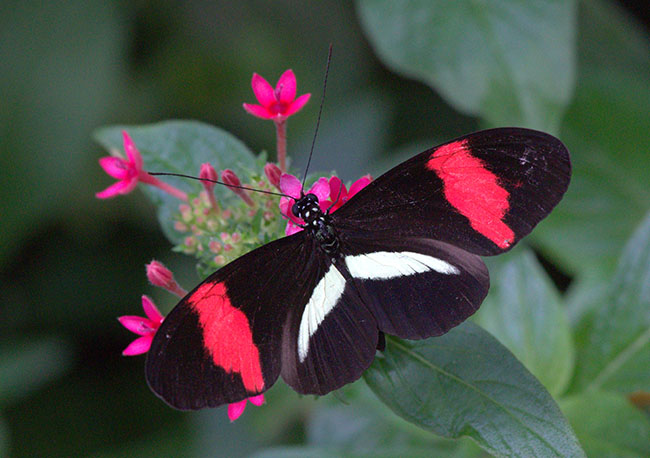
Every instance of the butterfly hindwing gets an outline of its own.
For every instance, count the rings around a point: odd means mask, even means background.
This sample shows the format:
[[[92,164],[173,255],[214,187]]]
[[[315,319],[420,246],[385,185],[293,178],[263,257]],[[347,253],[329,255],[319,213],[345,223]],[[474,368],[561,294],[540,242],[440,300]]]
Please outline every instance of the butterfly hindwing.
[[[345,271],[341,272],[335,264],[329,263],[304,306],[291,311],[284,334],[282,378],[299,393],[324,394],[358,379],[373,360],[379,339],[377,324],[372,314],[351,286]]]
[[[336,227],[374,232],[376,237],[422,237],[443,241],[480,255],[494,255],[509,249],[532,230],[534,226],[552,210],[567,189],[570,177],[570,162],[568,152],[560,141],[546,133],[520,128],[499,128],[477,132],[428,150],[397,166],[375,180],[353,197],[331,216]]]
[[[489,277],[487,269],[480,257],[443,242],[426,239],[405,238],[389,239],[375,239],[369,234],[340,232],[342,250],[344,262],[352,278],[349,285],[372,313],[380,330],[387,334],[409,339],[420,339],[443,334],[466,319],[476,311],[487,294],[489,286]]]

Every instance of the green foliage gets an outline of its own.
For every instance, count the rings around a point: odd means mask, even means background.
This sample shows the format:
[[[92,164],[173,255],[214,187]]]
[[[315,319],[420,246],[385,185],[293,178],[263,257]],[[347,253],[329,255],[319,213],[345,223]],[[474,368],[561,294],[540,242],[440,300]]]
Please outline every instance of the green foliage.
[[[575,23],[575,1],[560,2],[548,0],[533,2],[514,0],[496,2],[409,0],[358,0],[357,4],[360,20],[378,55],[392,68],[402,74],[422,81],[434,88],[459,110],[481,118],[491,126],[523,125],[555,133],[558,129],[562,115],[572,95],[576,65],[574,37]]]
[[[650,187],[650,57],[647,32],[610,0],[566,1],[509,0],[500,2],[356,0],[354,9],[337,1],[273,3],[264,8],[209,2],[114,5],[94,0],[37,4],[12,1],[0,6],[3,102],[0,106],[3,228],[0,253],[2,304],[0,367],[0,454],[14,456],[246,456],[353,456],[605,456],[644,457],[650,455],[650,420],[631,401],[650,393]],[[543,267],[527,245],[489,262],[492,287],[474,322],[464,324],[443,337],[414,342],[390,340],[362,381],[318,400],[298,396],[280,382],[269,391],[265,407],[251,408],[231,426],[223,409],[186,415],[171,411],[150,393],[141,375],[142,359],[118,356],[131,337],[111,318],[140,312],[139,295],[148,291],[142,266],[154,256],[169,262],[183,286],[191,287],[200,280],[180,255],[172,257],[153,215],[154,206],[164,234],[176,245],[184,240],[172,227],[179,201],[141,184],[147,202],[136,195],[97,202],[93,194],[111,184],[95,162],[106,151],[89,154],[91,133],[98,125],[126,122],[148,170],[197,174],[201,162],[235,170],[241,178],[261,173],[262,160],[251,153],[273,147],[272,124],[245,115],[240,103],[253,101],[249,83],[253,70],[272,80],[292,66],[302,89],[316,95],[321,88],[324,47],[334,38],[334,55],[322,125],[315,151],[317,169],[336,169],[348,180],[369,172],[376,174],[420,150],[482,126],[517,125],[547,130],[561,138],[572,152],[573,176],[569,191],[556,210],[527,239],[544,260]],[[318,106],[315,100],[289,122],[289,152],[298,167],[310,146]],[[119,125],[95,131],[103,148],[123,150]],[[196,196],[202,189],[198,182],[166,177],[168,182]],[[560,292],[545,271],[570,275],[569,292]],[[220,202],[239,202],[230,190],[216,187]],[[149,124],[164,117],[190,117],[207,122],[171,121]],[[164,310],[173,306],[174,298],[159,294]],[[250,219],[251,228],[263,229],[259,213]]]
[[[377,358],[364,375],[365,380],[382,401],[403,418],[423,428],[449,438],[469,436],[489,452],[499,456],[529,454],[536,456],[582,456],[582,452],[571,429],[550,395],[511,353],[484,330],[468,322],[461,325],[441,337],[417,342],[408,342],[390,339],[385,352]]]
[[[502,262],[492,263],[490,267],[491,289],[490,294],[475,316],[475,321],[497,338],[532,372],[553,395],[558,395],[563,392],[572,374],[574,354],[571,332],[565,310],[558,292],[531,252],[520,248]]]

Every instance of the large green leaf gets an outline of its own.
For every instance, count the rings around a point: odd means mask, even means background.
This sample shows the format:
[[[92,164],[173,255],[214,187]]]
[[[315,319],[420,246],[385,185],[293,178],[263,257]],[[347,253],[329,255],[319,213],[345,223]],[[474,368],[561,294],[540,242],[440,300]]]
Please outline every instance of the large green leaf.
[[[592,390],[605,389],[626,393],[638,390],[650,391],[650,212],[623,252],[618,270],[607,294],[601,297],[595,310],[584,318],[577,335],[578,351],[576,361],[576,374],[573,387],[577,390],[582,389]]]
[[[574,101],[568,110],[562,128],[561,137],[571,152],[573,167],[572,183],[563,201],[558,207],[532,234],[535,239],[551,250],[550,254],[574,272],[597,269],[612,274],[621,249],[633,230],[650,207],[650,191],[648,171],[650,167],[650,118],[647,111],[650,106],[650,50],[647,44],[650,38],[629,18],[622,15],[601,1],[588,1],[581,4],[580,15],[581,31],[579,39],[580,63],[580,75]]]
[[[573,90],[575,70],[575,2],[547,0],[537,1],[504,0],[499,2],[479,2],[475,0],[458,0],[453,2],[440,0],[357,0],[357,10],[363,27],[373,47],[382,60],[398,73],[423,81],[441,93],[444,98],[460,111],[481,117],[493,125],[521,125],[556,132]]]
[[[561,394],[568,382],[572,373],[574,355],[571,332],[565,310],[562,306],[557,290],[534,256],[530,251],[517,250],[506,261],[490,269],[491,284],[490,293],[476,315],[476,321],[504,344],[544,385],[554,395]]]
[[[585,456],[570,427],[551,396],[544,388],[507,349],[485,331],[468,321],[441,337],[415,342],[388,339],[386,351],[378,356],[363,376],[371,389],[396,413],[414,424],[448,438],[469,436],[489,452],[499,456]]]
[[[108,150],[115,149],[123,151],[121,130],[127,130],[143,157],[145,170],[153,172],[171,172],[198,176],[201,163],[210,162],[219,171],[229,167],[242,175],[243,169],[254,169],[255,159],[250,150],[240,141],[226,131],[197,121],[166,121],[154,124],[139,126],[112,126],[99,129],[94,134],[95,139]],[[179,200],[155,188],[148,186],[140,186],[158,208],[158,218],[166,236],[175,244],[181,244],[183,236],[173,229],[172,215],[178,212]],[[184,191],[198,193],[202,187],[199,181],[164,176],[165,181]],[[224,186],[216,186],[215,193],[222,198],[229,198],[232,193]]]
[[[641,458],[650,456],[650,421],[647,416],[637,409],[623,396],[619,394],[602,392],[592,392],[569,398],[561,402],[562,409],[571,423],[578,437],[588,456],[593,457]]]

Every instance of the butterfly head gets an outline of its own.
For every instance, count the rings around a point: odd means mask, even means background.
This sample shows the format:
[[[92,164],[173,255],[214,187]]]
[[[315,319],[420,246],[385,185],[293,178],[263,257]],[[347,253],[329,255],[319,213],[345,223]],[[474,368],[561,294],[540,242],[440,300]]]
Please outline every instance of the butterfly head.
[[[300,199],[296,200],[292,208],[292,213],[298,218],[304,220],[307,225],[323,216],[323,213],[319,206],[319,200],[317,196],[311,192],[302,196]]]

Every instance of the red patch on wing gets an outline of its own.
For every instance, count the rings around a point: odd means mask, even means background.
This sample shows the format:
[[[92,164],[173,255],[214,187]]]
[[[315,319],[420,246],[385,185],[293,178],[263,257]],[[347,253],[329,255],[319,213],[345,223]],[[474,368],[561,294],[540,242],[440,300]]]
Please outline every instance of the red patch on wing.
[[[199,314],[199,321],[202,328],[204,344],[216,365],[221,367],[227,372],[240,374],[245,388],[250,392],[259,392],[265,387],[261,368],[258,348],[253,342],[251,330],[248,319],[242,311],[232,306],[225,287],[224,283],[205,283],[199,287],[189,300],[189,304]]]
[[[471,151],[465,141],[458,141],[443,146],[437,149],[426,163],[426,167],[436,173],[443,182],[445,197],[451,205],[463,215],[469,219],[471,227],[503,249],[510,247],[514,240],[514,232],[503,222],[503,218],[509,208],[508,191],[499,185],[497,176],[485,168],[481,160],[471,155]]]

